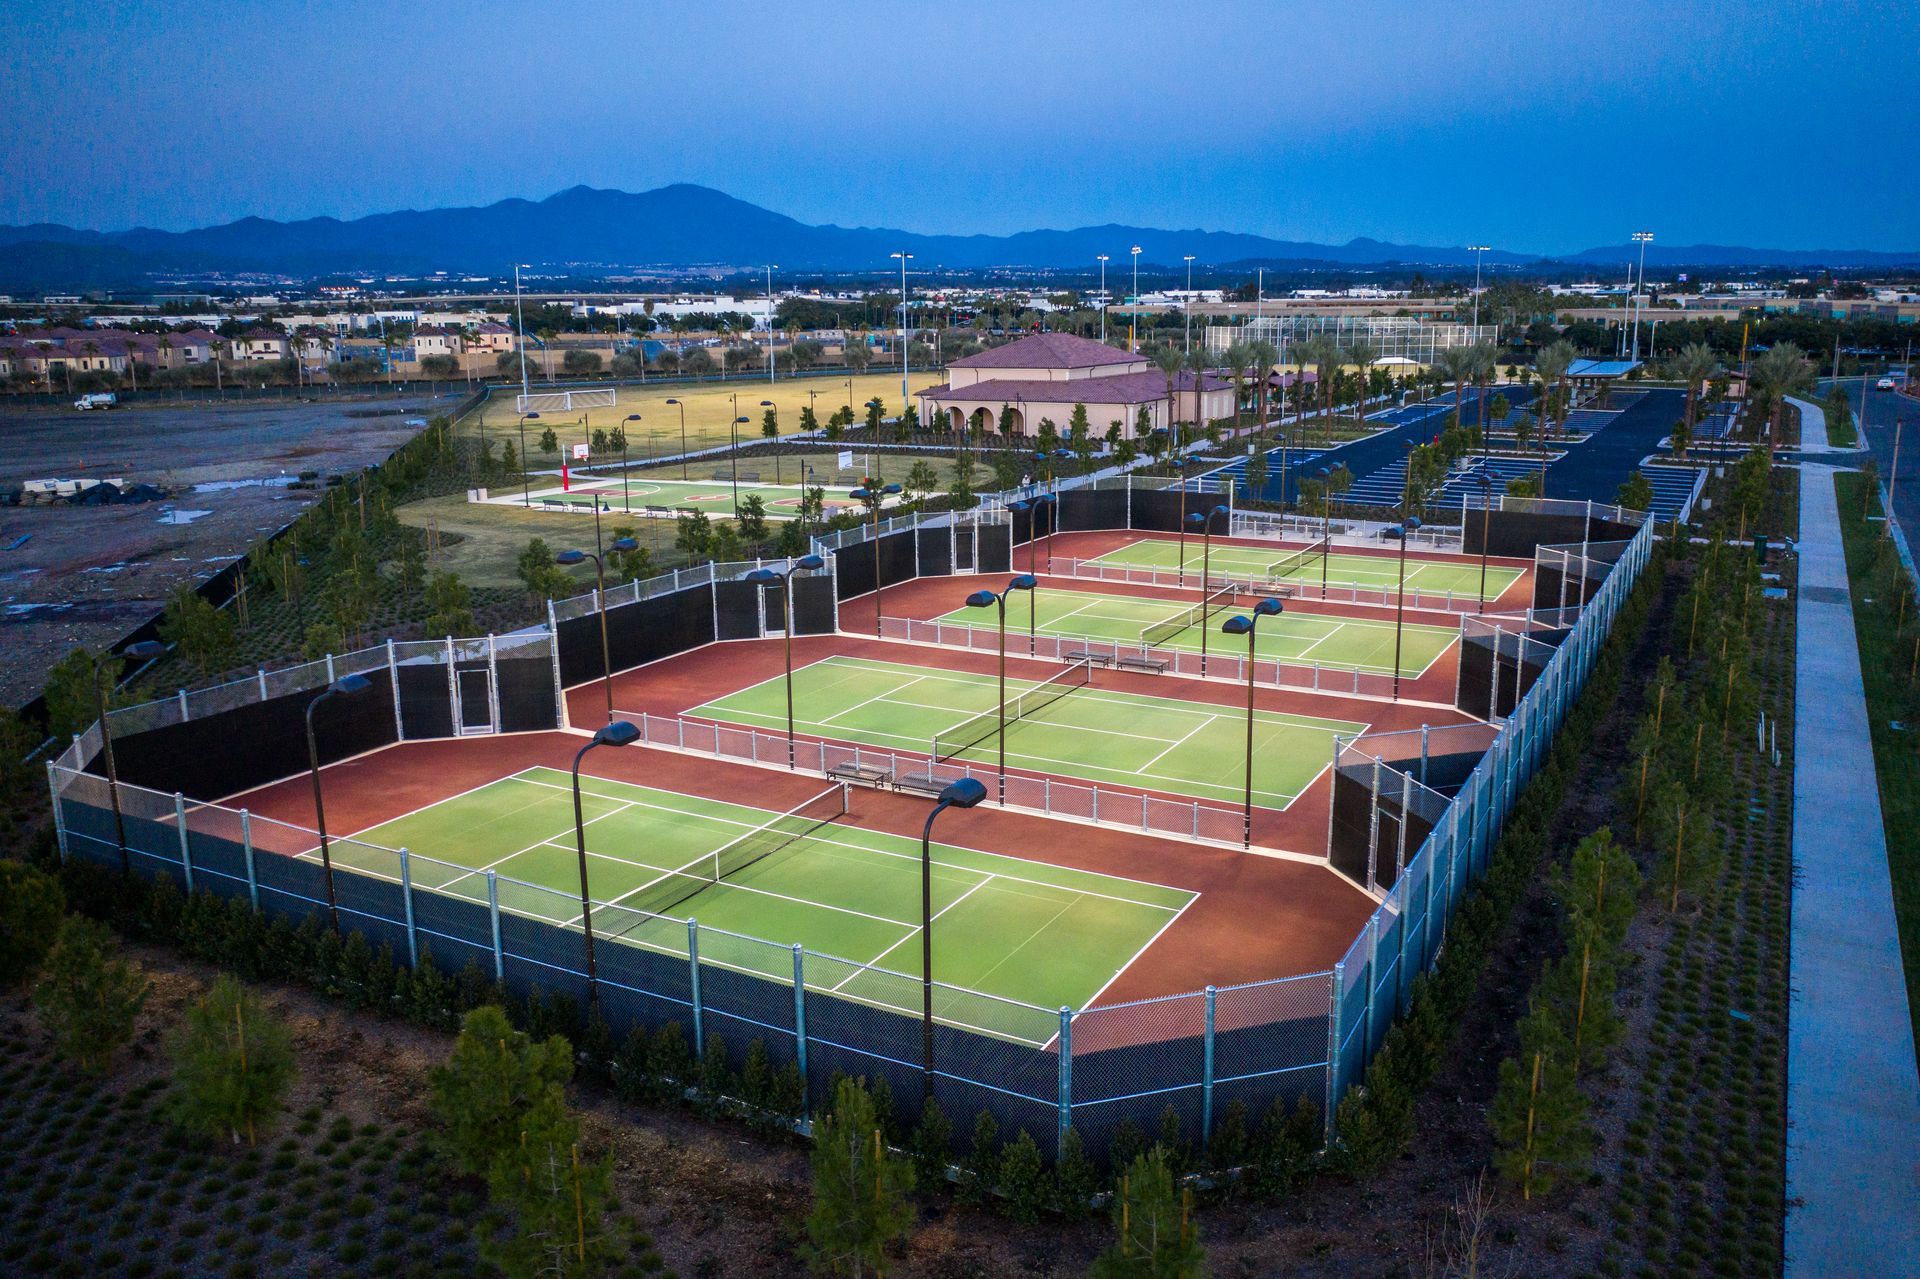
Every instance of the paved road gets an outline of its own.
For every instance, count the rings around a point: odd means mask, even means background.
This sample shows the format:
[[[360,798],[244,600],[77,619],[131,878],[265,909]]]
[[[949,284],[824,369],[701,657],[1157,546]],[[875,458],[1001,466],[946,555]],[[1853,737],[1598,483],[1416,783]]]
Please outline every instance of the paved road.
[[[1910,545],[1920,545],[1920,465],[1920,399],[1896,393],[1872,390],[1872,379],[1866,379],[1866,421],[1865,442],[1883,480],[1893,477],[1894,510]],[[1856,422],[1861,404],[1862,378],[1840,379],[1855,410]],[[1893,473],[1893,458],[1896,436],[1899,440],[1901,456],[1898,475]],[[1823,378],[1817,385],[1817,394],[1824,398],[1834,383]]]
[[[1920,1093],[1878,795],[1871,781],[1874,765],[1831,468],[1809,464],[1802,471],[1795,708],[1795,753],[1789,1031],[1786,1265],[1788,1279],[1920,1274]]]
[[[1619,489],[1646,456],[1657,451],[1659,442],[1684,415],[1685,395],[1677,389],[1649,388],[1639,399],[1617,414],[1609,426],[1568,449],[1566,456],[1549,467],[1546,491],[1548,497],[1613,503]]]

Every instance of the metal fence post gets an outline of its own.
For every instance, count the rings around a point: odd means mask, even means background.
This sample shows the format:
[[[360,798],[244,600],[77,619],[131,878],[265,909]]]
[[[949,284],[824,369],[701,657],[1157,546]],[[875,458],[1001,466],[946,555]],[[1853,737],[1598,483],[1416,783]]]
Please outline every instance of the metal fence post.
[[[688,955],[690,970],[690,989],[693,1025],[694,1050],[697,1059],[704,1055],[704,1032],[698,944],[698,925],[696,919],[689,919],[687,923],[688,941]]]
[[[69,855],[68,836],[61,803],[59,783],[55,765],[50,759],[46,766],[58,851],[61,861],[65,862]]]
[[[796,943],[792,945],[793,969],[794,1012],[797,1069],[801,1083],[801,1118],[810,1113],[809,1096],[808,1038],[806,1026],[806,1007],[803,945]]]
[[[1217,989],[1210,983],[1204,990],[1205,1010],[1202,1086],[1201,1142],[1204,1146],[1211,1136],[1215,1074],[1215,1037]]]
[[[495,635],[490,632],[487,637],[488,651],[489,707],[491,724],[494,732],[501,732],[501,707],[498,676],[497,641]]]
[[[548,600],[548,627],[557,721],[559,728],[570,728],[558,643],[557,617],[553,602]]]
[[[490,869],[485,872],[487,889],[494,971],[496,982],[504,982],[504,964],[497,882],[497,873]]]
[[[1342,995],[1345,963],[1344,959],[1337,962],[1330,974],[1330,1000],[1328,1018],[1327,1057],[1325,1084],[1325,1103],[1323,1113],[1324,1139],[1330,1143],[1333,1133],[1333,1123],[1339,1088],[1339,1061]]]
[[[394,711],[394,723],[397,741],[405,741],[405,734],[398,674],[396,645],[394,639],[388,638],[385,643]],[[264,673],[262,683],[264,693]]]
[[[1370,889],[1377,883],[1377,862],[1379,831],[1382,760],[1381,756],[1374,756],[1370,787],[1369,842],[1367,870],[1367,884]]]
[[[251,907],[257,912],[259,911],[259,899],[254,846],[251,835],[251,817],[249,809],[242,809],[240,813],[244,863]]]
[[[1430,750],[1430,726],[1423,723],[1420,729],[1421,745],[1419,781],[1423,787],[1428,784],[1428,773]]]
[[[335,667],[335,655],[330,652],[325,655],[325,663],[327,675],[327,681],[330,685],[336,680]],[[185,707],[183,690],[183,712]]]
[[[400,870],[400,882],[410,967],[417,967],[418,953],[410,865],[409,850],[403,846],[398,851]]]
[[[1363,1018],[1363,1058],[1370,1059],[1374,1050],[1374,1036],[1376,1001],[1379,975],[1378,968],[1378,934],[1379,908],[1369,916],[1366,929],[1367,943],[1367,956],[1364,975],[1365,995]]]
[[[178,839],[184,875],[186,894],[191,895],[194,890],[194,875],[191,863],[188,831],[184,803],[184,795],[180,792],[175,792],[174,797],[175,815],[178,828]]]
[[[1067,1132],[1071,1125],[1072,1097],[1072,1010],[1063,1004],[1059,1012],[1059,1059],[1057,1157],[1063,1154]]]

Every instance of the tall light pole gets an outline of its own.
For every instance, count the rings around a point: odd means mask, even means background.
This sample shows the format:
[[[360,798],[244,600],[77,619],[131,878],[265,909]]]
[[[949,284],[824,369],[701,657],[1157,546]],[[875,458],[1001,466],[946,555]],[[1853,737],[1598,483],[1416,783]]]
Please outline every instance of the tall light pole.
[[[680,438],[680,448],[682,464],[682,480],[686,480],[688,476],[688,463],[686,438],[685,407],[684,402],[677,398],[667,398],[665,404],[676,406],[679,412]]]
[[[1190,339],[1191,327],[1191,308],[1194,303],[1192,277],[1192,266],[1196,255],[1183,255],[1187,266],[1187,295],[1183,309],[1184,336],[1183,341],[1183,354],[1190,353],[1191,349]]]
[[[1103,343],[1107,340],[1106,323],[1106,316],[1109,300],[1106,294],[1105,276],[1106,264],[1109,260],[1109,254],[1098,254],[1097,259],[1100,264],[1100,293],[1101,297],[1100,316],[1100,339]]]
[[[1400,695],[1402,636],[1404,612],[1406,545],[1411,533],[1422,526],[1418,517],[1408,516],[1394,530],[1400,543],[1399,552],[1398,584],[1396,603],[1393,698],[1397,701]]]
[[[1206,674],[1208,629],[1205,607],[1208,592],[1210,588],[1210,537],[1212,525],[1216,517],[1228,514],[1228,508],[1223,505],[1217,505],[1204,512],[1196,511],[1186,515],[1186,522],[1198,528],[1203,536],[1203,566],[1200,586],[1202,597],[1200,673],[1203,678]]]
[[[872,534],[869,540],[874,549],[876,639],[880,637],[882,629],[881,592],[882,584],[878,527],[880,520],[880,512],[886,497],[902,492],[901,485],[896,483],[882,485],[877,477],[865,477],[862,487],[849,491],[849,497],[868,506],[871,517]]]
[[[625,427],[626,423],[639,423],[643,420],[641,414],[633,413],[624,418],[620,432],[621,473],[623,493],[623,513],[631,514],[631,507],[629,479],[627,462],[628,454],[628,435]]]
[[[1652,232],[1635,232],[1632,237],[1639,245],[1639,259],[1638,278],[1634,288],[1631,303],[1630,321],[1633,326],[1631,358],[1637,362],[1639,345],[1638,317],[1640,305],[1640,294],[1644,285],[1644,266],[1646,246],[1654,237]]]
[[[516,321],[518,331],[516,344],[519,349],[519,360],[521,376],[523,401],[528,392],[528,376],[526,362],[526,335],[521,297],[520,271],[523,265],[516,262],[514,270]]]
[[[907,263],[915,255],[903,251],[891,253],[890,258],[899,259],[901,266],[900,337],[901,371],[902,383],[902,413],[909,401],[907,350]]]
[[[774,381],[774,306],[771,285],[771,272],[779,264],[771,264],[766,267],[766,293],[768,345],[767,368],[770,386]]]
[[[596,573],[596,599],[603,658],[603,685],[608,723],[614,721],[611,685],[610,649],[607,629],[603,556],[577,549],[568,549],[555,554],[555,563],[564,566],[575,565],[589,559],[594,562]],[[630,537],[623,537],[612,543],[608,550],[625,553],[637,549],[637,541]]]
[[[923,1102],[932,1102],[934,1093],[935,1049],[933,1010],[933,964],[932,931],[934,915],[932,906],[931,833],[935,819],[948,807],[974,808],[986,798],[985,786],[972,777],[962,777],[944,787],[923,828],[922,845],[922,937],[923,999],[922,1004]]]
[[[790,578],[796,571],[816,571],[824,566],[823,558],[812,553],[791,562],[784,572],[765,567],[757,568],[746,575],[745,580],[764,586],[779,582],[782,591],[783,603],[783,633],[785,637],[785,683],[789,766],[790,770],[796,767],[795,750],[795,724],[792,667],[793,604]]]
[[[1130,350],[1137,353],[1138,349],[1137,336],[1137,314],[1139,302],[1138,283],[1138,272],[1139,256],[1142,251],[1141,246],[1135,245],[1130,249],[1133,264],[1132,289],[1129,312],[1130,326]]]
[[[523,507],[530,508],[530,480],[526,449],[525,425],[527,420],[541,418],[538,410],[519,414],[520,463],[523,474]]]
[[[1481,255],[1490,250],[1488,245],[1469,245],[1468,249],[1475,254],[1475,279],[1473,295],[1473,327],[1477,330],[1478,324],[1478,305],[1480,296],[1481,278]],[[1474,338],[1477,342],[1477,332]]]
[[[1250,846],[1251,839],[1252,786],[1255,700],[1254,670],[1256,650],[1257,624],[1262,617],[1281,615],[1284,610],[1283,600],[1273,597],[1266,597],[1257,601],[1249,615],[1237,615],[1226,620],[1222,627],[1223,633],[1231,635],[1246,634],[1248,641],[1247,680],[1246,743],[1244,773],[1243,843]]]
[[[329,911],[333,928],[336,934],[340,933],[339,915],[330,852],[330,844],[325,822],[319,758],[315,726],[315,714],[319,707],[333,696],[354,697],[363,693],[372,686],[365,676],[350,674],[336,680],[324,691],[308,703],[305,712],[305,727],[317,828]]]
[[[147,661],[165,655],[165,645],[157,641],[141,641],[130,645],[119,654],[105,653],[95,660],[93,671],[96,716],[101,730],[104,759],[108,782],[117,843],[123,874],[130,873],[130,857],[127,847],[122,810],[118,793],[117,774],[113,745],[112,731],[107,712],[105,687],[101,678],[108,662],[129,659]]]
[[[1017,590],[1031,592],[1037,583],[1031,574],[1014,576],[1002,591],[979,590],[967,596],[965,602],[968,607],[981,608],[996,607],[998,615],[998,717],[998,802],[1004,806],[1005,786],[1006,667],[1006,602],[1010,593]]]
[[[597,1004],[597,973],[591,917],[591,907],[580,782],[580,769],[583,757],[598,745],[620,747],[632,744],[640,735],[638,727],[629,721],[613,721],[604,726],[576,753],[571,770],[572,793],[576,832],[576,848],[580,883],[581,921],[583,931],[590,1004]]]

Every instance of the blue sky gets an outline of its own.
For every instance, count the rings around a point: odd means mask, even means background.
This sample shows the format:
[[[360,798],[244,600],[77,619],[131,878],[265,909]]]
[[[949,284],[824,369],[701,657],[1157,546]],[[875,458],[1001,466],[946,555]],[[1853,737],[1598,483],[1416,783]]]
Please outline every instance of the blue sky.
[[[678,180],[703,183],[807,221],[965,233],[1119,222],[1342,242],[1352,237],[1553,251],[1617,242],[1647,226],[1665,243],[1904,249],[1920,246],[1920,114],[1912,99],[1920,56],[1920,5],[1889,3],[1271,3],[697,3],[390,5],[313,0],[214,5],[22,0],[0,27],[0,97],[14,123],[0,133],[0,221],[178,229],[250,215],[291,218],[541,197],[576,183],[639,190]]]

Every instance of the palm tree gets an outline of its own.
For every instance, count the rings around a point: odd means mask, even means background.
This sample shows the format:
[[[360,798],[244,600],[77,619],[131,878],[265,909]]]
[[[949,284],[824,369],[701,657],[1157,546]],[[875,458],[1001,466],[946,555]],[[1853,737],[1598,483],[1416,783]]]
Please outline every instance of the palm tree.
[[[1235,427],[1237,432],[1240,425],[1241,405],[1244,398],[1244,389],[1247,372],[1256,363],[1252,344],[1241,342],[1233,342],[1222,355],[1223,362],[1231,372],[1235,391]]]
[[[1185,363],[1185,355],[1169,343],[1153,353],[1152,361],[1163,373],[1166,380],[1168,409],[1167,422],[1170,440],[1176,451],[1181,443],[1181,435],[1176,421],[1175,396],[1175,384],[1177,375]]]
[[[1487,423],[1487,393],[1498,370],[1498,352],[1494,344],[1489,342],[1477,342],[1467,348],[1470,358],[1470,375],[1478,393],[1476,418],[1478,426],[1484,437]]]
[[[1434,365],[1440,374],[1443,382],[1451,382],[1454,386],[1455,406],[1453,412],[1453,422],[1458,426],[1461,421],[1461,411],[1464,386],[1473,373],[1473,360],[1467,347],[1449,347],[1436,352]]]
[[[1363,425],[1366,419],[1367,380],[1372,366],[1380,360],[1382,353],[1376,345],[1364,339],[1357,339],[1345,349],[1344,360],[1357,366],[1358,386],[1356,396],[1356,412],[1357,422]]]
[[[1339,349],[1332,339],[1324,335],[1317,335],[1301,342],[1296,349],[1296,357],[1303,371],[1310,363],[1315,369],[1317,381],[1316,391],[1327,413],[1331,413],[1331,384],[1339,363]]]
[[[1247,344],[1254,366],[1258,371],[1256,433],[1266,427],[1269,382],[1279,359],[1279,349],[1271,342],[1260,338]]]
[[[1556,404],[1564,400],[1564,381],[1568,370],[1578,354],[1572,343],[1563,338],[1546,346],[1536,356],[1536,368],[1542,380],[1543,410],[1541,418],[1541,439],[1542,451],[1540,497],[1546,497],[1546,463],[1545,458],[1547,438],[1553,428],[1553,415]]]
[[[1685,389],[1684,427],[1689,438],[1695,425],[1699,394],[1705,382],[1710,379],[1718,367],[1718,358],[1712,349],[1704,343],[1694,342],[1684,347],[1673,360],[1671,368],[1674,377],[1682,381]]]
[[[1780,411],[1787,397],[1805,390],[1813,381],[1814,368],[1797,345],[1790,342],[1782,342],[1770,348],[1754,360],[1750,380],[1759,403],[1764,409],[1768,426],[1769,457],[1773,453],[1779,436],[1778,423]]]

